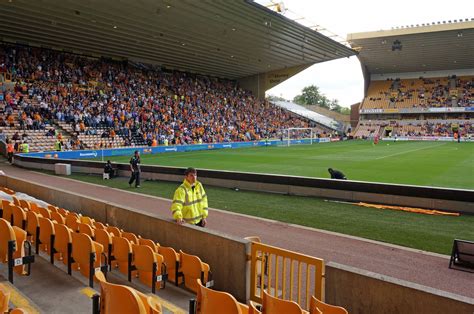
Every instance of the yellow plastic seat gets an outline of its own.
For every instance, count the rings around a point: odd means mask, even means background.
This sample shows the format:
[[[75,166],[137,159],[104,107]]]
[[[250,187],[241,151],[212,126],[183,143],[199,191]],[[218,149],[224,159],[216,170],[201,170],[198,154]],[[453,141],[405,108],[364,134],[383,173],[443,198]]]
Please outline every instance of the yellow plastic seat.
[[[52,220],[58,222],[56,223],[61,224],[65,225],[66,222],[65,217],[64,217],[58,212],[51,212],[51,218]]]
[[[236,314],[248,314],[248,308],[245,304],[240,304],[232,295],[226,292],[217,291],[204,287],[199,279],[196,281],[197,287],[197,300],[196,313],[199,314],[217,313]]]
[[[348,314],[347,310],[342,307],[331,305],[319,300],[314,296],[312,296],[310,302],[310,314],[320,314],[318,313],[325,314]]]
[[[210,268],[209,265],[201,261],[200,258],[194,255],[187,254],[180,250],[180,272],[184,277],[184,283],[186,287],[190,290],[197,293],[198,289],[198,279],[207,286],[209,281]]]
[[[305,312],[301,308],[296,302],[292,301],[285,300],[274,297],[268,294],[266,290],[263,290],[262,313],[265,314],[302,314]]]
[[[9,309],[10,292],[7,291],[0,287],[0,313],[7,313]]]
[[[167,268],[168,280],[176,284],[177,285],[181,283],[182,283],[182,278],[178,276],[179,266],[179,255],[173,248],[160,246],[159,249],[159,254],[163,256],[164,262]]]
[[[96,268],[101,267],[102,269],[102,260],[101,255],[103,252],[103,247],[98,243],[93,241],[90,236],[82,233],[78,233],[72,232],[72,257],[69,261],[68,268],[68,273],[71,274],[70,270],[72,262],[78,263],[81,274],[88,278],[89,278],[89,286],[93,288],[93,281],[95,270]]]
[[[145,245],[151,248],[155,253],[159,253],[159,244],[154,242],[153,240],[149,239],[139,238],[139,245]]]
[[[92,227],[94,222],[94,219],[91,218],[87,216],[81,216],[80,218],[80,222],[88,225]]]
[[[26,230],[26,212],[22,207],[14,205],[14,206],[11,207],[12,211],[12,225],[16,226],[24,230]]]
[[[119,271],[128,276],[128,280],[131,281],[132,273],[132,262],[133,256],[132,245],[128,239],[114,236],[112,238],[113,256],[114,260],[118,265]]]
[[[101,288],[100,297],[100,314],[114,314],[118,313],[137,314],[148,314],[150,313],[143,301],[143,296],[147,301],[147,297],[142,294],[142,298],[140,295],[135,289],[122,285],[118,285],[107,282],[104,275],[101,271],[95,273],[95,277],[99,283]]]
[[[166,273],[166,267],[163,261],[163,257],[157,253],[152,250],[149,246],[143,245],[138,245],[132,244],[133,253],[134,267],[138,273],[139,280],[152,288],[152,293],[155,293],[156,289],[156,282],[161,282],[160,288],[165,288],[165,281],[163,277]]]

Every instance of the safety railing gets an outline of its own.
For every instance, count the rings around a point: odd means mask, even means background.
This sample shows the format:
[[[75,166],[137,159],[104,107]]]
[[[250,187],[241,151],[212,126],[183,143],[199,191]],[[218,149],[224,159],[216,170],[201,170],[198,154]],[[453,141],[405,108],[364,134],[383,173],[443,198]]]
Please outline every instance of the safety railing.
[[[262,303],[263,293],[263,289],[273,296],[283,299],[297,302],[303,308],[308,309],[311,295],[315,296],[319,299],[324,301],[324,297],[325,267],[324,260],[317,258],[256,242],[252,242],[251,251],[251,276],[250,299],[255,302]]]

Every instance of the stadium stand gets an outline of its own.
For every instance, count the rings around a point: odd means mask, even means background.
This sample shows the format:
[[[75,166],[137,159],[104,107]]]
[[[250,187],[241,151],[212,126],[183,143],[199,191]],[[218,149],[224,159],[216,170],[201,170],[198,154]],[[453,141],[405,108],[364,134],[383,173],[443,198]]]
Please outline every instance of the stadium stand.
[[[233,81],[193,75],[180,72],[166,72],[148,65],[145,69],[103,59],[95,60],[70,54],[44,49],[3,44],[0,49],[7,68],[15,69],[12,75],[13,90],[4,92],[4,100],[0,101],[7,118],[0,125],[7,138],[20,142],[19,132],[24,132],[23,139],[31,144],[30,150],[57,150],[56,139],[62,142],[62,149],[105,148],[128,146],[205,143],[258,140],[262,138],[277,138],[279,130],[291,127],[310,127],[309,120],[298,116],[285,109],[257,99],[249,92],[243,90]],[[62,135],[55,135],[55,128]]]

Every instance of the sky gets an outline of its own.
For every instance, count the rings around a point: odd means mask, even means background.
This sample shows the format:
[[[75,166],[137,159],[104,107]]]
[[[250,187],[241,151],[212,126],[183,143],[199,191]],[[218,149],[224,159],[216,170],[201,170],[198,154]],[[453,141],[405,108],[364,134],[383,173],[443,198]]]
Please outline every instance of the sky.
[[[345,40],[348,33],[368,32],[382,30],[388,30],[396,26],[419,24],[458,19],[474,18],[474,0],[455,0],[447,2],[439,2],[428,0],[373,1],[365,0],[352,1],[330,0],[320,1],[314,0],[283,0],[284,6],[289,10],[287,17],[301,16],[305,18],[305,24],[312,25],[320,25]],[[363,77],[359,60],[355,57],[334,60],[314,65],[277,86],[267,91],[267,95],[275,95],[291,100],[306,86],[315,85],[319,87],[321,92],[331,99],[337,99],[342,106],[347,107],[361,101],[363,97]],[[266,6],[271,0],[257,0],[256,2]]]

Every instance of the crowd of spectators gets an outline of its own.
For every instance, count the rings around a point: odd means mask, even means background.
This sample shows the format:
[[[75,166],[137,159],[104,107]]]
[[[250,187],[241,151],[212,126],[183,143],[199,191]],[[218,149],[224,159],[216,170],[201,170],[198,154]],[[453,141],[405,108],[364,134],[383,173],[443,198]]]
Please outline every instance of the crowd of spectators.
[[[14,91],[3,91],[3,98],[5,117],[0,124],[13,125],[15,120],[14,111],[22,129],[43,129],[54,120],[69,122],[77,134],[100,134],[104,137],[123,136],[127,145],[132,145],[136,136],[148,143],[167,144],[180,144],[259,140],[265,138],[277,138],[281,129],[293,127],[310,127],[309,122],[267,102],[256,99],[251,93],[240,88],[232,81],[178,72],[169,72],[149,65],[92,58],[40,48],[6,45],[0,45],[0,69],[11,72]]]

